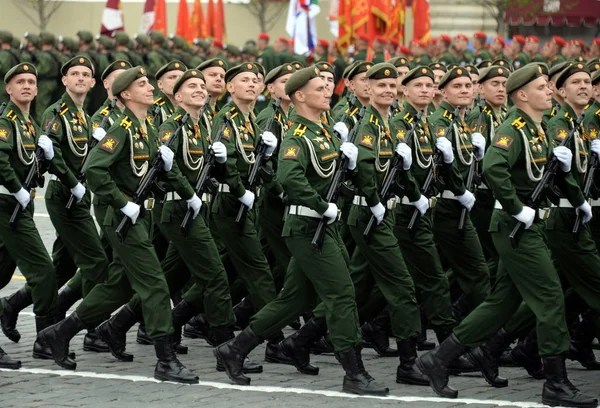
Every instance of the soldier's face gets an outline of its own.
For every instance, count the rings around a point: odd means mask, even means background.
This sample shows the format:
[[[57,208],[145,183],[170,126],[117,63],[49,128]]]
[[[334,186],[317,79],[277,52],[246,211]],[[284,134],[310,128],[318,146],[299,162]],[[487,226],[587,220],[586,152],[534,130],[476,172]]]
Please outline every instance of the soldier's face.
[[[310,80],[300,91],[299,89],[295,94],[299,102],[305,103],[307,107],[324,113],[330,109],[329,103],[330,99],[325,82],[321,77]]]
[[[293,74],[287,74],[278,78],[274,81],[268,85],[269,91],[273,98],[281,97],[282,101],[290,101],[289,96],[285,94],[285,85],[291,76]]]
[[[418,107],[424,107],[428,105],[431,101],[433,97],[435,88],[434,85],[434,81],[429,77],[421,77],[413,80],[408,83],[405,87],[404,93],[411,104]]]
[[[497,108],[501,106],[505,103],[506,99],[506,88],[507,78],[503,77],[495,77],[479,85],[480,89],[480,95],[493,107]]]
[[[24,74],[15,75],[6,85],[6,91],[7,93],[13,101],[19,104],[24,104],[31,103],[38,93],[37,82],[37,77],[33,74],[24,73]]]
[[[391,106],[394,102],[397,96],[397,83],[395,78],[388,78],[390,79],[370,80],[371,99],[370,99],[371,103],[378,106],[387,107]]]
[[[258,95],[258,79],[257,75],[251,72],[246,72],[236,75],[227,85],[227,89],[231,95],[241,101],[250,102],[255,101]]]
[[[468,77],[459,77],[449,82],[444,88],[442,92],[445,98],[448,103],[455,107],[460,106],[468,106],[472,102],[473,92],[472,88],[473,88],[472,80]]]
[[[593,96],[596,101],[600,101],[600,84],[597,84],[593,86]]]
[[[76,66],[69,69],[66,74],[62,79],[62,82],[68,91],[77,95],[83,95],[88,93],[91,88],[95,85],[95,80],[92,73],[91,69],[83,66]]]
[[[186,80],[175,95],[175,99],[179,105],[186,107],[188,106],[197,109],[201,109],[206,102],[207,96],[207,92],[205,82],[199,78],[191,78]]]
[[[355,75],[351,81],[353,84],[353,88],[356,95],[360,98],[364,99],[368,99],[370,95],[368,78],[367,80],[366,76],[366,72],[365,72]]]
[[[264,77],[260,72],[257,76],[258,81],[257,84],[257,96],[263,92],[265,88],[264,79]]]
[[[433,70],[434,76],[434,86],[435,90],[434,95],[435,96],[441,95],[441,90],[438,89],[438,85],[445,73],[444,71],[440,70]]]
[[[225,70],[220,67],[211,67],[203,70],[204,75],[208,92],[213,96],[220,95],[224,92],[225,88]]]
[[[184,72],[180,70],[173,70],[171,71],[165,72],[157,82],[159,88],[165,95],[172,96],[173,94],[173,88],[178,79],[182,76]]]
[[[104,79],[103,83],[104,87],[106,90],[110,90],[115,79],[118,75],[125,71],[124,69],[120,69],[112,72]]]
[[[121,97],[125,99],[125,100],[134,104],[151,106],[154,101],[154,96],[153,94],[154,88],[145,76],[134,81],[126,90],[121,93]]]
[[[559,90],[559,92],[564,99],[570,103],[580,107],[582,106],[586,106],[592,95],[592,88],[590,75],[585,72],[579,72],[567,78],[567,79]]]
[[[410,69],[407,67],[397,67],[398,76],[397,81],[397,88],[399,93],[403,92],[404,86],[402,85],[402,81],[405,76],[409,71]]]
[[[534,111],[541,112],[552,107],[552,90],[547,85],[547,80],[543,77],[539,77],[520,90],[517,91],[517,97],[522,101],[528,104]]]
[[[335,85],[334,76],[333,74],[329,72],[321,71],[320,76],[325,82],[327,90],[329,94],[330,99],[334,92]]]

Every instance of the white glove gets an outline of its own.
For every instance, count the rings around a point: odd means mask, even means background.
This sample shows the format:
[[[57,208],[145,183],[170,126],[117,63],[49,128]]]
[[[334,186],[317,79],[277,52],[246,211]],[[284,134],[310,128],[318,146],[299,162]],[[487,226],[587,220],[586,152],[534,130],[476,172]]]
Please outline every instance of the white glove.
[[[45,159],[48,160],[52,160],[54,156],[54,152],[52,142],[48,137],[47,135],[41,135],[38,140],[38,146],[43,150]]]
[[[451,164],[454,160],[453,150],[451,143],[447,138],[443,137],[439,137],[436,141],[436,148],[442,153],[443,157],[444,163]]]
[[[191,199],[186,200],[188,208],[189,209],[190,208],[194,211],[193,216],[194,220],[195,219],[201,209],[202,203],[201,199],[200,199],[195,192]]]
[[[270,157],[276,149],[277,145],[278,142],[276,137],[273,133],[269,131],[264,131],[261,137],[261,141],[266,145],[265,157]]]
[[[21,188],[18,192],[14,193],[13,194],[13,195],[21,205],[23,209],[26,208],[29,203],[31,199],[31,196],[29,192],[23,188]]]
[[[174,153],[169,147],[165,145],[161,145],[159,148],[159,153],[161,154],[161,158],[163,161],[163,167],[165,171],[169,171],[171,170],[173,165]]]
[[[474,148],[474,152],[476,160],[482,160],[484,156],[486,143],[485,139],[481,133],[473,133],[471,136],[471,141]]]
[[[524,206],[522,210],[519,214],[512,216],[515,218],[519,221],[523,223],[525,225],[525,229],[528,229],[532,224],[535,218],[535,210],[530,207],[526,206]]]
[[[399,143],[396,148],[395,151],[402,159],[403,163],[403,170],[407,171],[408,170],[409,170],[412,164],[412,152],[410,147],[405,143]]]
[[[382,221],[385,214],[385,208],[382,203],[379,203],[374,206],[370,207],[370,210],[377,220],[377,225],[379,225]]]
[[[227,153],[225,145],[221,142],[216,141],[218,142],[213,143],[211,147],[214,153],[216,161],[219,163],[225,163],[227,160]]]
[[[558,146],[553,149],[553,153],[560,163],[560,167],[563,172],[566,173],[570,172],[571,168],[572,158],[572,153],[570,149],[565,146]]]
[[[247,207],[248,207],[249,210],[252,209],[254,202],[255,198],[255,194],[250,191],[246,190],[243,196],[239,197],[238,200]]]
[[[429,200],[423,195],[421,195],[419,199],[416,201],[410,203],[417,208],[421,214],[421,215],[425,215],[427,211],[429,208]]]
[[[140,206],[132,202],[128,202],[124,207],[119,210],[125,214],[125,215],[131,219],[133,225],[134,224],[135,224],[137,219],[140,214]]]
[[[460,204],[468,210],[470,211],[474,205],[476,200],[474,196],[470,191],[466,190],[464,194],[456,197]]]
[[[337,219],[338,213],[338,209],[337,205],[333,203],[329,203],[328,206],[327,210],[323,213],[323,217],[328,219],[328,224],[330,224],[336,221]]]
[[[349,131],[347,125],[343,122],[338,122],[334,124],[333,128],[334,132],[336,132],[342,141],[342,142],[346,142],[348,137]]]
[[[577,212],[583,212],[583,217],[582,222],[585,223],[589,222],[592,218],[592,212],[590,204],[586,201],[584,201],[584,203],[578,207],[577,208]]]
[[[77,202],[80,202],[84,196],[86,191],[85,187],[80,183],[77,183],[77,185],[71,189],[70,190],[73,195],[77,198]]]
[[[93,137],[93,138],[99,142],[100,141],[105,137],[106,133],[106,132],[103,128],[99,127],[95,128],[92,135]]]
[[[348,158],[348,170],[353,170],[356,168],[358,152],[358,148],[353,144],[348,142],[344,142],[340,147],[340,151],[344,154],[344,156]]]
[[[596,139],[592,141],[591,147],[591,151],[599,157],[600,157],[600,139]]]

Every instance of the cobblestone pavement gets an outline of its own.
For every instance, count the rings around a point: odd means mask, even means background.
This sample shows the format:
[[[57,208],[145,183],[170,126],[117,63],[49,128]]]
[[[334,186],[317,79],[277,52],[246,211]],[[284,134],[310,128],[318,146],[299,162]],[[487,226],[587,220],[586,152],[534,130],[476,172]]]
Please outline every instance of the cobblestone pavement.
[[[0,370],[0,408],[19,407],[121,407],[131,408],[204,406],[218,408],[235,407],[304,407],[325,406],[329,408],[380,407],[395,406],[421,408],[478,407],[542,407],[541,400],[542,382],[530,378],[525,371],[517,368],[501,368],[501,374],[509,379],[509,387],[500,389],[491,388],[478,373],[453,377],[449,383],[460,391],[459,400],[437,399],[429,387],[408,386],[395,383],[396,358],[379,358],[372,349],[364,349],[363,354],[366,368],[378,380],[390,387],[390,396],[386,398],[358,397],[341,393],[343,370],[332,355],[313,356],[313,362],[321,368],[319,376],[304,376],[290,366],[264,363],[264,373],[251,375],[252,385],[247,387],[233,385],[225,374],[215,371],[215,362],[210,346],[202,340],[183,339],[190,353],[179,357],[182,361],[200,376],[200,384],[192,386],[158,382],[152,378],[155,362],[153,347],[135,344],[135,326],[129,334],[127,349],[136,356],[132,363],[117,362],[110,354],[100,354],[82,351],[83,331],[71,341],[71,350],[77,353],[77,371],[67,371],[50,362],[31,358],[32,345],[35,338],[35,325],[31,308],[27,308],[20,316],[18,325],[23,337],[19,343],[12,343],[0,333],[0,345],[13,357],[23,361],[23,369],[16,371]],[[600,397],[600,373],[583,369],[578,363],[568,362],[569,375],[574,384],[587,393]],[[54,236],[54,231],[45,211],[43,199],[36,199],[36,222],[46,246],[50,249]],[[9,285],[0,290],[0,296],[6,296],[20,287],[24,282],[18,271]],[[264,344],[249,354],[254,361],[263,361]]]

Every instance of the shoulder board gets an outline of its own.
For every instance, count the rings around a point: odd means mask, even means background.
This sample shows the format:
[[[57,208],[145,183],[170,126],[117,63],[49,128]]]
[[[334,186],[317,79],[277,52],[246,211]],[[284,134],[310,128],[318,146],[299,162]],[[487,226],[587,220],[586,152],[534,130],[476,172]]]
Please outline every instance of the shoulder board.
[[[12,109],[5,114],[6,117],[14,121],[17,119],[17,115]]]
[[[414,121],[414,117],[412,116],[410,112],[407,112],[403,117],[402,119],[406,121],[406,122],[410,124]]]
[[[282,123],[282,115],[281,113],[277,113],[274,117],[275,121],[279,123]]]
[[[128,116],[124,116],[121,121],[119,125],[127,130],[133,125],[132,119],[131,121],[128,117]]]
[[[98,113],[102,116],[106,116],[105,117],[109,115],[109,111],[108,106],[104,106],[102,110]]]
[[[369,122],[375,124],[377,126],[379,126],[379,122],[377,118],[372,114],[370,116]]]
[[[179,114],[175,116],[172,118],[176,121],[179,120],[182,116],[183,115]]]
[[[525,126],[526,126],[526,123],[523,118],[519,116],[519,117],[514,120],[511,124],[515,129],[519,130]]]
[[[600,109],[598,109],[595,113],[596,116],[600,116]]]
[[[453,120],[453,113],[445,109],[444,110],[443,115],[441,115],[445,118],[450,119],[448,120]]]
[[[490,114],[492,113],[490,108],[486,105],[487,106],[484,106],[483,110],[486,114]]]
[[[584,111],[588,109],[590,109],[588,108],[592,105],[590,103],[586,104],[586,106],[584,107]]]
[[[162,98],[163,97],[159,97],[154,101],[154,105],[162,106],[163,105],[166,103]]]
[[[355,109],[349,113],[349,116],[352,117],[360,110],[358,107],[355,107]],[[348,112],[348,109],[345,111]]]
[[[556,107],[553,106],[551,111],[550,113],[550,117],[554,117],[556,114]]]
[[[298,126],[294,129],[293,133],[293,137],[294,136],[300,137],[304,135],[307,129],[307,127],[306,125],[298,124]]]
[[[65,102],[62,102],[60,108],[60,115],[62,116],[67,112],[70,110]]]

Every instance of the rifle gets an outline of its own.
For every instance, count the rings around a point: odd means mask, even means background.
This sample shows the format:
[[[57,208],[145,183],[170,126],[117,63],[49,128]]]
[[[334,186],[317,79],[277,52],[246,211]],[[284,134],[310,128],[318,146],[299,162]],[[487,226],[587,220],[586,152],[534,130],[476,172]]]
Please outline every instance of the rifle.
[[[195,186],[196,195],[201,198],[203,194],[210,190],[209,182],[211,173],[216,164],[216,158],[211,148],[206,154],[205,164]],[[191,228],[194,217],[194,210],[189,207],[180,226],[182,233],[187,236]],[[213,143],[219,142],[227,126],[228,125],[232,125],[232,120],[238,113],[232,114],[230,110],[224,116],[225,121],[221,124]]]
[[[467,178],[466,185],[466,189],[470,191],[474,189],[474,187],[480,183],[481,179],[478,173],[478,166],[479,162],[473,155],[473,160],[470,166]],[[476,132],[481,132],[484,116],[485,114],[484,109],[486,101],[485,98],[479,98],[478,106],[479,112],[477,123]],[[463,207],[462,209],[458,226],[458,230],[462,232],[464,229],[467,213],[467,208]]]
[[[597,154],[591,153],[585,178],[583,192],[585,199],[590,198],[592,189],[594,185],[595,172],[600,164],[600,159],[599,161]],[[572,232],[574,236],[574,241],[577,243],[579,240],[579,230],[582,224],[583,218],[580,211],[578,211],[575,222]]]
[[[432,165],[426,177],[426,179],[421,189],[421,193],[426,196],[435,178],[435,171],[438,166],[442,165],[443,161],[443,155],[436,148],[436,152],[434,156]],[[447,137],[452,130],[457,120],[458,116],[460,112],[460,107],[456,107],[453,113],[453,117],[450,123],[446,129],[445,129],[443,137]],[[415,208],[411,217],[411,219],[408,225],[408,229],[411,233],[414,229],[416,224],[420,217],[420,211],[416,208]]]
[[[402,158],[396,154],[392,162],[390,171],[381,187],[379,194],[382,204],[384,204],[388,201],[391,191],[390,192],[392,186],[395,181],[397,173],[401,170],[403,163]],[[405,138],[407,144],[412,148],[412,140],[413,136],[424,112],[423,108],[417,113],[412,126]],[[368,240],[374,231],[377,224],[376,216],[372,215],[363,233],[363,237]]]
[[[148,170],[140,182],[137,189],[133,195],[133,203],[142,206],[150,194],[154,185],[163,169],[163,161],[161,156],[158,152],[153,158]],[[128,216],[124,215],[115,232],[118,238],[120,243],[123,243],[132,224],[132,220]],[[164,145],[170,147],[174,139],[178,138],[189,117],[187,113],[177,120],[178,126],[173,136],[169,138]]]
[[[544,192],[551,187],[554,178],[560,166],[560,163],[556,157],[552,156],[546,165],[541,180],[539,181],[531,195],[527,201],[527,205],[536,210],[537,208],[544,197]],[[519,221],[515,226],[509,237],[512,249],[518,248],[519,241],[525,224]],[[565,146],[569,144],[575,133],[580,126],[584,118],[584,112],[575,121],[573,127],[562,141],[560,146]]]
[[[77,177],[78,181],[82,183],[85,181],[85,174],[83,173],[83,169],[89,157],[89,153],[92,148],[99,142],[92,137],[92,139],[88,145],[88,153],[85,158],[82,164],[81,170]],[[110,115],[116,106],[117,98],[114,98],[111,102],[107,108],[107,114],[102,120],[99,127],[105,130]],[[76,204],[77,197],[74,195],[72,193],[65,207],[67,211],[71,211],[74,204]]]
[[[37,185],[38,179],[41,175],[39,174],[38,163],[42,160],[44,160],[44,153],[40,146],[36,146],[34,153],[35,156],[34,161],[26,177],[23,188],[29,192]],[[12,230],[15,231],[18,225],[19,219],[24,209],[18,201],[9,222]],[[47,135],[51,132],[54,122],[59,118],[61,110],[62,100],[59,100],[55,107],[53,117],[47,125],[44,133]]]
[[[161,109],[160,105],[154,105],[153,109],[152,110],[152,123],[155,127],[158,118],[161,114]]]
[[[259,172],[263,179],[267,180],[272,179],[272,172],[262,168],[265,157],[267,146],[259,141],[259,144],[255,158],[255,161],[250,172],[247,184],[247,189],[255,194],[259,181]],[[274,113],[269,119],[263,131],[270,131],[278,111],[281,101],[281,96],[273,102]],[[236,224],[242,223],[247,215],[248,208],[245,204],[241,204],[235,220]]]
[[[337,201],[339,197],[340,188],[343,183],[348,164],[348,159],[340,152],[339,158],[337,160],[337,167],[325,199],[329,204]],[[314,236],[311,242],[312,246],[320,253],[321,251],[329,218],[322,217],[318,225]],[[356,125],[353,127],[348,136],[348,142],[353,143],[358,131],[359,125],[366,111],[366,106],[363,106],[358,113]],[[344,122],[348,117],[352,109],[349,108],[347,113],[344,114],[341,121]],[[354,96],[352,100],[356,100]]]

